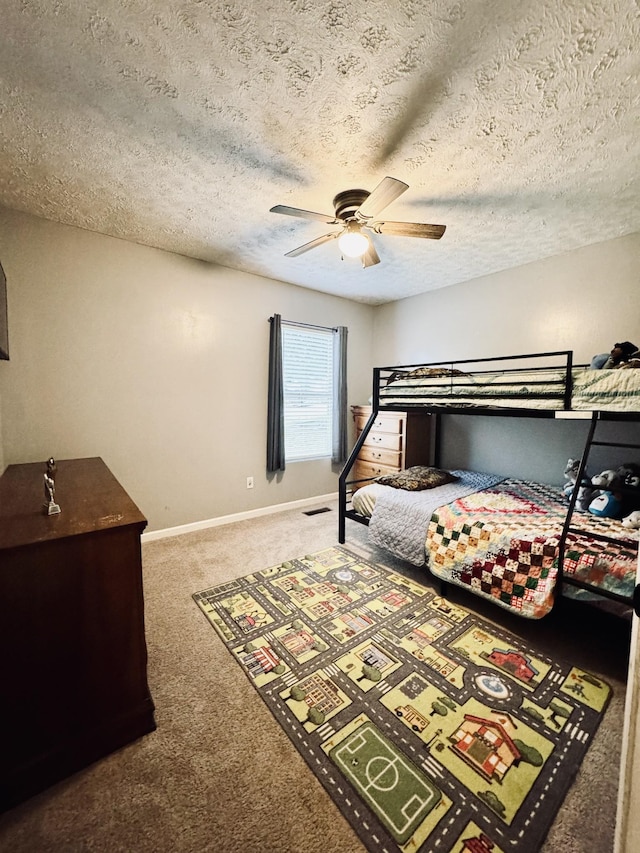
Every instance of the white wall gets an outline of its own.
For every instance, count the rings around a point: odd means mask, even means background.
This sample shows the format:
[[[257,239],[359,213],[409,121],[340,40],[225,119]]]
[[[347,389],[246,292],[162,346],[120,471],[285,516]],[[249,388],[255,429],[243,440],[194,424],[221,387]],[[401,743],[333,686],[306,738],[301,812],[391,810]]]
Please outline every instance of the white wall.
[[[594,353],[609,351],[617,340],[630,340],[640,345],[640,234],[634,234],[461,284],[381,306],[376,312],[374,358],[377,365],[407,364],[461,358],[477,358],[572,349],[577,362],[588,363]],[[586,433],[586,425],[526,419],[446,417],[443,464],[524,477],[559,484],[567,457],[580,455]],[[625,451],[594,456],[591,474],[626,460]],[[628,434],[629,429],[612,428],[611,435]]]
[[[0,208],[0,256],[8,281],[10,361],[0,363],[0,400],[4,464],[100,455],[149,519],[148,530],[161,529],[337,491],[337,472],[327,460],[289,464],[285,473],[268,479],[265,470],[269,316],[277,311],[286,319],[320,324],[349,326],[348,383],[352,403],[370,393],[373,307],[248,275]],[[247,475],[255,478],[255,489],[246,490]],[[58,495],[64,510],[64,495]]]

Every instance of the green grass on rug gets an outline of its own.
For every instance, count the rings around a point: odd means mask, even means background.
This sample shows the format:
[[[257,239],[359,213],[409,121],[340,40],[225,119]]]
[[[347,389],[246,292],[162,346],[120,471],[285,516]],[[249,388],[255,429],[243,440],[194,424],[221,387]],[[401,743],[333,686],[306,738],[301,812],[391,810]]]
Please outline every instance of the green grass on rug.
[[[610,697],[610,687],[581,669],[538,653],[521,640],[440,597],[430,589],[337,547],[278,565],[192,596],[348,821],[370,851],[439,851],[485,853],[538,851],[597,728]]]

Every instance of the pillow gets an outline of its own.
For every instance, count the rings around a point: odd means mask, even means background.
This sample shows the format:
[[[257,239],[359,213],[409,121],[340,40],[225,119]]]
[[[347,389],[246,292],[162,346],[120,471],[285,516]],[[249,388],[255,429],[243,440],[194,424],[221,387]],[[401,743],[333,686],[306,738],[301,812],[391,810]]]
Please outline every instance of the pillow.
[[[462,371],[455,369],[432,367],[420,367],[410,371],[395,371],[386,379],[386,385],[401,379],[409,379],[426,377],[439,378],[439,377],[465,375]]]
[[[425,490],[458,480],[459,478],[447,471],[436,468],[424,466],[415,466],[405,470],[377,477],[374,481],[380,484],[411,491]]]
[[[439,377],[463,375],[465,374],[457,369],[442,368],[436,367],[419,367],[404,375],[404,378],[435,377]]]

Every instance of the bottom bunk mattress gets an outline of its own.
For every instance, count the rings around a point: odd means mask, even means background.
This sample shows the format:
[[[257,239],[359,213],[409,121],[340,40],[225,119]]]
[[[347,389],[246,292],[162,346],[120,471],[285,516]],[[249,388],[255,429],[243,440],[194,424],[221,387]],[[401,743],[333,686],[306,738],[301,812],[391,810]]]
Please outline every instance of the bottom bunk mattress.
[[[354,492],[352,503],[355,510],[370,517],[370,535],[373,542],[416,565],[427,565],[435,577],[461,586],[527,618],[541,618],[551,610],[556,593],[560,539],[567,511],[567,503],[560,488],[523,480],[465,471],[454,471],[458,481],[423,492],[413,492],[373,483]],[[637,536],[615,519],[597,518],[588,513],[575,511],[571,525],[582,532],[568,534],[565,550],[564,575],[589,584],[593,592],[567,584],[562,587],[563,594],[570,597],[599,598],[598,590],[607,590],[630,600],[634,591],[637,562]],[[593,539],[589,533],[603,534],[616,540],[612,542]]]
[[[424,566],[426,561],[425,540],[427,528],[433,513],[436,509],[457,499],[494,485],[503,479],[497,475],[457,469],[450,472],[454,480],[445,484],[416,491],[393,487],[374,482],[357,490],[352,497],[352,506],[360,514],[370,518],[369,531],[371,541],[391,552],[396,556],[417,566]]]
[[[553,608],[557,582],[559,545],[568,506],[558,487],[515,479],[507,479],[490,488],[458,499],[434,511],[428,526],[425,545],[430,570],[438,578],[468,588],[475,593],[528,618],[541,618]],[[630,533],[618,520],[595,517],[588,513],[575,512],[571,526],[581,532],[568,534],[565,548],[564,577],[577,579],[590,585],[595,593],[605,590],[630,599],[634,590],[637,561],[637,544],[629,539]],[[604,534],[616,541],[602,541],[590,537],[589,533]],[[563,593],[573,597],[574,588],[569,584],[563,584]]]

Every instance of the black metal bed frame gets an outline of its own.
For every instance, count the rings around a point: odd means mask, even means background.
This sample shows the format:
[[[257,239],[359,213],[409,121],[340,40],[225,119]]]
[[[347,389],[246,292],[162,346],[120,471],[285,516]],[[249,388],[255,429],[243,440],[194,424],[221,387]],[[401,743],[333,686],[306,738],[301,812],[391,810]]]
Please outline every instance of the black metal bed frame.
[[[349,475],[379,412],[415,409],[431,413],[434,417],[434,464],[439,465],[441,452],[441,414],[452,414],[536,418],[557,418],[571,411],[572,389],[572,373],[574,366],[572,350],[561,350],[552,352],[496,357],[485,359],[470,359],[373,368],[372,411],[349,456],[339,477],[339,543],[346,541],[346,519],[368,526],[369,519],[355,511],[350,504],[350,498],[356,488],[374,479],[350,480]],[[419,368],[438,368],[456,370],[462,366],[510,362],[542,359],[561,359],[561,368],[564,372],[564,379],[555,398],[559,404],[557,408],[501,407],[496,402],[489,406],[458,406],[448,403],[420,402],[386,403],[379,392],[391,379]],[[633,607],[640,617],[640,584],[636,585],[632,599],[605,589],[593,587],[571,575],[565,577],[563,567],[568,533],[581,532],[571,525],[578,494],[578,485],[582,479],[592,446],[603,445],[640,449],[640,444],[625,444],[597,441],[595,437],[597,424],[602,421],[640,421],[640,412],[594,412],[580,412],[580,417],[590,418],[591,422],[581,459],[575,487],[570,499],[559,545],[557,590],[560,595],[564,583],[587,590],[601,596]],[[549,364],[533,367],[507,368],[503,373],[516,379],[519,372],[548,371]],[[623,540],[590,533],[591,538],[623,544],[633,543],[638,547],[638,540]],[[523,399],[521,394],[495,395],[495,399]],[[496,373],[495,368],[472,372],[473,377]],[[533,392],[527,396],[532,399],[549,399],[548,392],[538,397]],[[429,388],[428,379],[419,386]],[[462,381],[456,376],[458,388]],[[528,388],[536,383],[527,382]]]

